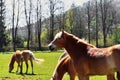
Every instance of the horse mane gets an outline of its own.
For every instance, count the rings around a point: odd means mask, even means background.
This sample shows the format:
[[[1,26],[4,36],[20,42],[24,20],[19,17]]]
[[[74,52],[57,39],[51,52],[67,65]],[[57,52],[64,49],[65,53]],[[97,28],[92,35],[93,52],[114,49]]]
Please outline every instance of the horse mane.
[[[72,34],[68,33],[65,31],[64,30],[64,34],[67,35],[76,41],[76,43],[81,44],[87,45],[92,47],[96,47],[93,45],[88,43],[88,41],[82,38],[82,39],[79,38]]]
[[[15,58],[16,54],[19,54],[20,52],[20,50],[18,50],[14,53],[13,54],[10,61],[10,65],[13,65],[16,60]]]
[[[13,65],[15,61],[15,53],[14,53],[11,58],[9,65]]]

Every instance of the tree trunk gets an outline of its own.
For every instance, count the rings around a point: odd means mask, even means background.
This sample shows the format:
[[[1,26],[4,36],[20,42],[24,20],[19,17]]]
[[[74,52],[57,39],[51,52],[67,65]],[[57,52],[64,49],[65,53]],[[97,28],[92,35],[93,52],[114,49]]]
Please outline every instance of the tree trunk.
[[[101,12],[102,20],[102,24],[103,36],[103,41],[104,45],[102,46],[106,47],[106,39],[107,35],[106,28],[106,20],[107,14],[107,10],[105,2],[105,0],[104,0],[104,4],[102,0],[100,0],[100,4]]]
[[[96,47],[98,47],[98,6],[97,3],[98,5],[97,0],[96,1]]]
[[[88,41],[90,44],[90,26],[91,22],[90,13],[90,0],[88,3],[87,9],[88,21]]]
[[[50,41],[52,41],[54,37],[54,14],[51,14],[50,23]]]

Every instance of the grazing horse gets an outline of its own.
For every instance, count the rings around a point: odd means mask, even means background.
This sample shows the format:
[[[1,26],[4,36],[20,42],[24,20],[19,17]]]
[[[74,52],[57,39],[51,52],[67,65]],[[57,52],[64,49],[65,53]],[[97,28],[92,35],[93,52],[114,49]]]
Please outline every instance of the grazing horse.
[[[18,66],[17,67],[17,71],[15,72],[18,72],[19,71],[19,67],[20,67],[20,74],[22,74],[22,71],[23,61],[25,61],[26,67],[26,75],[28,72],[28,60],[30,60],[32,69],[32,74],[34,74],[33,68],[33,64],[32,60],[33,60],[37,63],[40,63],[44,61],[43,59],[39,59],[35,58],[33,52],[29,50],[24,50],[22,51],[18,50],[12,55],[11,60],[9,64],[9,72],[10,72],[14,69],[14,65],[15,61],[17,62]]]
[[[63,77],[66,72],[70,75],[70,80],[75,80],[76,72],[74,68],[73,62],[72,61],[70,57],[70,56],[65,53],[64,54],[60,56],[58,63],[52,76],[51,80],[62,80]]]
[[[120,70],[120,45],[115,45],[110,47],[104,48],[97,48],[94,46],[82,40],[71,34],[64,31],[60,31],[62,32],[57,33],[54,39],[48,46],[50,50],[58,49],[60,48],[64,48],[67,52],[73,61],[75,69],[78,75],[79,79],[80,80],[89,80],[89,76],[100,75],[107,75],[109,80],[115,80],[114,75],[113,77],[114,72],[118,72],[119,74]],[[120,80],[120,76],[117,76],[118,80]]]

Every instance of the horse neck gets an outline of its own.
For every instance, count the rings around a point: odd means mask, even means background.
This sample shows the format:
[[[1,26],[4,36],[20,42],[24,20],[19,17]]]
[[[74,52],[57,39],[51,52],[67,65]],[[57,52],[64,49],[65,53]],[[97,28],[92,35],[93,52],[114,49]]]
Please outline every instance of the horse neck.
[[[79,40],[72,38],[68,38],[68,41],[66,43],[65,48],[64,46],[65,49],[71,57],[71,58],[76,59],[81,56],[80,55],[82,56],[85,55],[85,54],[87,50],[87,45],[81,42],[79,42]]]
[[[54,79],[52,80],[62,80],[63,76],[64,76],[65,72],[63,73],[62,69],[61,71],[57,71],[53,74],[52,78]]]
[[[15,55],[13,55],[10,62],[10,66],[13,66],[15,62]]]
[[[65,58],[61,60],[60,60],[56,67],[54,72],[53,75],[53,80],[62,80],[62,79],[64,75],[67,71],[67,67],[68,67],[67,63],[65,62],[66,58]]]

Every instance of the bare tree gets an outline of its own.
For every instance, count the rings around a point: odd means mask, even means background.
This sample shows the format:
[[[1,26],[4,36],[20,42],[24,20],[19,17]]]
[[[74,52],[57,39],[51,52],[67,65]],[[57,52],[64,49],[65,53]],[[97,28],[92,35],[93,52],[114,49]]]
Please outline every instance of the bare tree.
[[[61,5],[62,3],[62,16],[61,14],[62,19],[61,24],[62,22],[61,29],[63,29],[64,31],[65,25],[65,14],[64,7],[64,3],[62,1]]]
[[[56,22],[57,22],[59,26],[59,30],[63,30],[64,28],[65,15],[64,10],[64,3],[62,1],[58,4],[60,5],[60,9],[58,11],[59,13],[56,18],[57,18]]]
[[[108,31],[110,27],[111,26],[107,26],[107,20],[109,13],[109,8],[111,1],[112,0],[100,0],[100,6],[101,16],[102,28],[103,34],[103,38],[104,48],[106,46],[107,40],[106,41]]]
[[[90,1],[88,1],[87,10],[88,22],[88,41],[90,44],[90,25],[91,21],[90,12]]]
[[[97,0],[96,0],[95,4],[96,8],[96,47],[98,47],[98,4]]]
[[[24,10],[25,14],[26,21],[28,33],[27,44],[27,48],[28,50],[30,46],[28,45],[30,45],[30,41],[31,29],[31,17],[32,5],[32,0],[29,0],[29,2],[30,3],[29,6],[29,11],[27,12],[28,9],[27,8],[26,4],[29,4],[28,3],[26,3],[26,0],[24,0],[24,8],[25,12]]]
[[[41,50],[41,28],[42,24],[41,20],[42,18],[41,5],[41,0],[37,0],[37,7],[36,11],[37,15],[37,33],[38,45],[38,49]]]
[[[106,46],[106,22],[105,22],[106,21],[106,17],[107,17],[107,8],[105,7],[105,2],[104,2],[104,4],[103,4],[103,0],[100,0],[101,16],[102,17],[102,30],[103,30],[103,36],[104,38],[103,37],[104,47]],[[104,0],[104,1],[106,1]]]
[[[60,10],[59,6],[56,5],[60,3],[60,0],[49,0],[49,4],[50,12],[50,32],[49,30],[50,34],[50,41],[53,40],[54,32],[54,26],[55,22],[54,21],[55,13],[59,8]]]
[[[15,52],[16,48],[16,44],[17,32],[19,20],[19,9],[20,1],[19,0],[17,1],[18,3],[17,2],[18,6],[18,10],[17,8],[18,11],[16,15],[17,17],[16,21],[15,18],[15,9],[16,7],[15,0],[13,0],[12,9],[13,7],[12,12],[13,10],[12,15],[12,37],[13,49]],[[16,24],[16,25],[15,26],[15,24]]]

